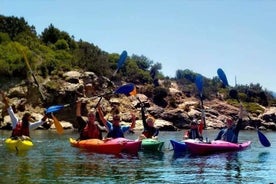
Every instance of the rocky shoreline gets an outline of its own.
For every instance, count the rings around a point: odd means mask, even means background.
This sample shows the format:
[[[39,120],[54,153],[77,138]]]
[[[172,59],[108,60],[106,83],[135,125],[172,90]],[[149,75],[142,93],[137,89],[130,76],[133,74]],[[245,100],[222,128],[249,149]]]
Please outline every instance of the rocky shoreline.
[[[79,98],[83,96],[83,88],[85,90],[86,108],[95,107],[99,99],[98,94],[103,94],[105,89],[114,89],[115,84],[105,77],[99,77],[91,72],[87,72],[69,71],[58,77],[48,78],[40,83],[47,98],[46,102],[41,100],[36,86],[29,84],[16,86],[6,91],[7,96],[10,100],[10,104],[18,108],[17,116],[22,117],[23,110],[28,110],[36,119],[40,119],[46,108],[52,105],[57,105],[71,103],[71,105],[55,113],[55,115],[60,121],[62,125],[65,129],[76,128],[75,115],[75,106],[74,102]],[[170,96],[177,98],[177,107],[172,107],[168,106],[162,107],[155,105],[150,98],[143,94],[138,93],[136,96],[114,95],[109,95],[102,97],[101,104],[106,114],[107,118],[111,117],[110,112],[113,105],[119,106],[123,124],[128,124],[132,121],[130,113],[135,113],[137,118],[136,125],[136,130],[142,130],[141,114],[138,106],[139,102],[137,98],[146,103],[148,107],[146,111],[156,119],[155,126],[159,127],[161,131],[175,131],[188,128],[193,119],[200,119],[201,113],[199,106],[199,100],[195,97],[186,97],[183,92],[179,90],[175,82],[169,90]],[[223,127],[225,118],[237,119],[238,108],[228,104],[222,99],[217,98],[212,100],[204,100],[204,105],[207,129],[219,129]],[[248,130],[257,128],[261,130],[276,130],[276,107],[265,108],[264,113],[256,114],[249,114],[251,120],[244,116],[243,127]],[[2,113],[1,129],[9,129],[10,118],[3,112]],[[1,104],[1,110],[3,111],[3,104]],[[23,107],[19,106],[24,101]],[[143,86],[137,86],[137,88],[143,88]],[[54,85],[49,87],[49,83]]]

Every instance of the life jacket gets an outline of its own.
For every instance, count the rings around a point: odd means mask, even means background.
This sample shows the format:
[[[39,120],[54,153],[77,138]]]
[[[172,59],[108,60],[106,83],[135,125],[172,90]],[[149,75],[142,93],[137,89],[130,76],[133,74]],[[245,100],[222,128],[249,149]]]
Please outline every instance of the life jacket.
[[[29,128],[29,126],[25,127],[22,126],[22,122],[18,122],[20,123],[17,123],[16,127],[13,129],[12,133],[12,137],[21,136],[23,135],[28,136],[30,137]]]
[[[153,134],[152,133],[148,131],[145,131],[141,133],[147,138],[152,138]]]
[[[124,137],[123,131],[122,131],[120,126],[114,126],[113,124],[113,128],[107,135],[107,137],[117,138],[122,137]]]
[[[141,133],[147,138],[152,138],[153,136],[157,136],[158,134],[158,130],[154,127],[147,127],[147,129],[143,129],[145,130]]]
[[[102,139],[102,135],[97,125],[89,125],[91,126],[86,125],[84,129],[83,129],[81,133],[82,135],[81,134],[82,139]]]
[[[192,130],[188,131],[188,138],[191,139],[201,138],[201,135],[200,137],[198,129],[190,129]]]
[[[222,135],[222,140],[229,142],[236,143],[238,142],[237,135],[235,132],[235,129],[233,128],[228,128],[230,129],[225,129]]]

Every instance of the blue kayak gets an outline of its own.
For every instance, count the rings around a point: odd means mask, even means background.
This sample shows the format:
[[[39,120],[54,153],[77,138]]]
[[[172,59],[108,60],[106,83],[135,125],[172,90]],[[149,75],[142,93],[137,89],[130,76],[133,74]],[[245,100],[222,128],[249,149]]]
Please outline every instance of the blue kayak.
[[[182,141],[170,140],[171,145],[172,143],[173,149],[175,152],[186,152],[187,150],[187,144],[186,146],[185,142]]]

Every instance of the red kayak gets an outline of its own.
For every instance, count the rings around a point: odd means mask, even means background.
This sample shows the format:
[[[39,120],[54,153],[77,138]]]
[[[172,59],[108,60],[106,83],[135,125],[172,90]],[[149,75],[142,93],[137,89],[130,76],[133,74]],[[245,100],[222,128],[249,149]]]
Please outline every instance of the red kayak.
[[[211,141],[210,143],[196,141],[186,140],[188,141],[184,141],[187,146],[189,151],[193,154],[198,155],[203,155],[215,153],[225,152],[240,151],[245,149],[249,147],[251,143],[251,141],[247,141],[242,143],[237,143],[239,144],[224,141],[220,140],[215,141]]]
[[[92,139],[82,140],[78,141],[72,138],[69,139],[71,146],[81,148],[86,149],[93,152],[97,153],[110,154],[119,154],[124,148],[126,143],[124,142],[117,142],[105,141],[97,139]]]
[[[112,139],[108,140],[108,142],[113,143],[124,143],[124,147],[122,151],[123,152],[131,154],[137,154],[140,149],[141,149],[141,145],[142,141],[136,140],[132,140],[124,138],[114,138],[116,139]]]

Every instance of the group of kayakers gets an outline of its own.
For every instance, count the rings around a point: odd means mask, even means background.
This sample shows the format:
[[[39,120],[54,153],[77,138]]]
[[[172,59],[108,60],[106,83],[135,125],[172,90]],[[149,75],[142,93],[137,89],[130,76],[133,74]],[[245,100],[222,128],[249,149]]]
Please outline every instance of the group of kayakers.
[[[124,137],[124,133],[128,131],[132,132],[135,127],[136,118],[134,114],[132,114],[132,122],[131,126],[120,126],[120,120],[119,109],[115,107],[112,113],[112,121],[105,120],[104,114],[100,105],[97,105],[96,109],[92,108],[88,110],[87,117],[87,121],[82,117],[81,106],[83,102],[82,98],[79,98],[76,103],[76,119],[79,126],[79,130],[80,136],[77,140],[94,139],[103,139],[102,132],[107,132],[107,136],[104,138],[115,138]],[[30,130],[38,128],[40,126],[45,124],[47,119],[49,115],[45,114],[42,119],[33,123],[29,123],[32,121],[32,117],[29,112],[25,112],[21,121],[15,115],[13,109],[9,104],[8,99],[5,94],[1,90],[2,100],[5,105],[5,108],[10,116],[12,123],[12,133],[11,138],[16,139],[30,139]],[[139,138],[139,139],[148,138],[157,138],[159,132],[157,128],[154,127],[154,121],[155,121],[153,117],[146,117],[144,108],[141,108],[142,117],[144,128],[144,130]],[[51,113],[50,116],[55,117]],[[101,121],[103,125],[98,122]]]
[[[112,111],[112,120],[110,121],[105,118],[102,108],[99,104],[96,108],[97,109],[93,108],[88,111],[87,117],[87,121],[84,120],[81,115],[81,105],[82,101],[81,99],[77,101],[76,115],[79,126],[84,127],[80,129],[80,136],[78,140],[91,139],[103,139],[102,132],[107,132],[106,138],[117,138],[124,137],[125,132],[132,132],[135,127],[136,117],[133,113],[131,118],[132,122],[130,126],[121,126],[120,123],[121,120],[118,107],[114,107]],[[141,111],[144,130],[139,137],[139,139],[149,138],[153,138],[157,139],[159,132],[158,128],[154,127],[154,123],[155,119],[153,117],[145,115],[145,109],[142,105]]]
[[[135,128],[135,124],[136,118],[134,114],[132,114],[132,124],[129,126],[120,126],[120,117],[118,108],[114,108],[112,112],[112,122],[105,119],[103,111],[100,105],[95,108],[88,110],[87,117],[86,121],[82,116],[81,108],[82,100],[78,98],[76,105],[76,119],[79,125],[80,136],[78,140],[93,139],[103,139],[102,132],[107,132],[107,136],[104,138],[115,138],[124,137],[124,133],[128,131],[133,132],[133,128]],[[24,113],[21,121],[15,115],[12,107],[9,105],[8,100],[4,93],[1,90],[2,100],[5,105],[5,108],[10,116],[12,124],[12,133],[11,138],[17,139],[18,137],[30,139],[30,134],[29,130],[34,129],[44,124],[49,115],[45,114],[42,119],[34,123],[30,123],[32,117],[29,112]],[[238,116],[239,118],[237,122],[235,122],[231,119],[227,118],[225,122],[227,127],[221,130],[220,130],[215,140],[222,140],[234,143],[238,143],[238,135],[241,128],[242,118],[244,111],[242,106],[240,106]],[[144,129],[142,133],[139,137],[139,139],[150,138],[157,138],[159,132],[158,128],[154,127],[154,123],[155,119],[151,116],[145,114],[145,108],[143,104],[141,104],[141,112],[143,125]],[[202,132],[205,121],[204,113],[202,113],[200,121],[194,120],[192,121],[190,130],[185,133],[183,139],[196,139],[203,140]],[[54,114],[49,114],[52,116]]]

